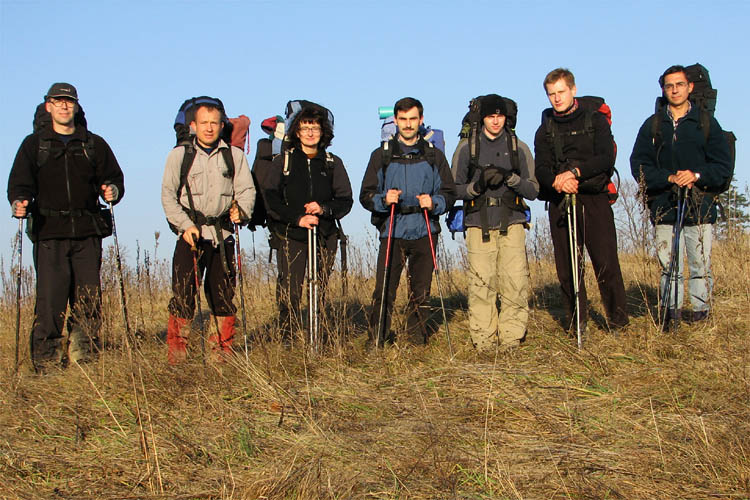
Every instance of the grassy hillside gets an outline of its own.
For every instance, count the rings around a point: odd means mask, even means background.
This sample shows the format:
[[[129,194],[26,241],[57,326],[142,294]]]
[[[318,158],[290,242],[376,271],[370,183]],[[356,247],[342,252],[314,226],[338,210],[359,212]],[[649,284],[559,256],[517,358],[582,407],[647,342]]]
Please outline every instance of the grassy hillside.
[[[621,257],[633,323],[617,337],[595,324],[581,352],[555,321],[561,312],[557,284],[550,258],[532,259],[533,308],[526,342],[518,349],[489,356],[476,355],[467,332],[465,268],[460,254],[444,260],[443,278],[455,357],[451,361],[443,327],[426,347],[395,345],[375,353],[364,348],[365,313],[374,284],[370,276],[373,248],[352,250],[348,296],[342,297],[338,275],[331,286],[331,344],[320,354],[311,354],[298,342],[286,349],[271,326],[275,313],[273,273],[264,256],[245,257],[245,289],[250,352],[222,365],[201,363],[199,325],[194,324],[189,361],[175,369],[166,365],[164,340],[169,292],[169,263],[154,257],[157,249],[131,251],[139,266],[126,270],[130,321],[138,337],[126,342],[110,253],[103,271],[106,348],[97,362],[33,376],[26,363],[14,376],[15,270],[5,270],[0,323],[0,497],[68,499],[357,499],[718,498],[750,498],[750,272],[746,263],[750,242],[742,236],[714,245],[715,300],[711,319],[699,325],[682,325],[677,335],[659,333],[653,318],[658,268],[651,255],[633,253]],[[24,271],[23,336],[32,323],[33,297],[30,270]],[[594,311],[602,312],[590,267],[586,276]],[[436,285],[432,284],[436,318],[441,321]],[[403,315],[396,316],[395,326],[404,325]],[[23,341],[22,358],[29,356]]]

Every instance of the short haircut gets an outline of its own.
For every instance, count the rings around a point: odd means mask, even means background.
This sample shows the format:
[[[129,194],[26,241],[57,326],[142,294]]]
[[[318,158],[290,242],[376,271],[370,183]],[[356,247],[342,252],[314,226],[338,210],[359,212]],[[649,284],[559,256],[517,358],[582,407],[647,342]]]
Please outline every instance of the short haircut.
[[[687,72],[685,67],[681,65],[672,65],[664,71],[664,72],[659,78],[659,84],[661,88],[663,88],[665,79],[668,75],[682,72],[685,76],[688,82],[690,82]]]
[[[199,109],[204,108],[210,111],[218,111],[220,114],[220,122],[224,123],[226,120],[226,115],[224,110],[220,107],[213,104],[205,103],[203,104],[199,104],[195,109],[193,113],[190,122],[195,121],[197,113]]]
[[[545,78],[543,83],[543,87],[546,93],[548,84],[553,84],[559,80],[564,79],[565,83],[571,88],[575,86],[575,78],[573,74],[569,69],[565,68],[556,68],[548,73]]]
[[[303,122],[308,122],[317,123],[321,128],[321,134],[318,146],[318,150],[325,150],[331,143],[334,137],[333,128],[329,120],[328,111],[322,107],[317,105],[303,107],[296,115],[292,123],[288,132],[288,136],[291,140],[294,147],[299,149],[301,142],[297,134]]]
[[[417,99],[410,97],[404,97],[396,102],[394,106],[394,117],[397,117],[399,111],[405,112],[415,107],[417,107],[419,113],[419,117],[423,117],[423,106],[421,102]]]

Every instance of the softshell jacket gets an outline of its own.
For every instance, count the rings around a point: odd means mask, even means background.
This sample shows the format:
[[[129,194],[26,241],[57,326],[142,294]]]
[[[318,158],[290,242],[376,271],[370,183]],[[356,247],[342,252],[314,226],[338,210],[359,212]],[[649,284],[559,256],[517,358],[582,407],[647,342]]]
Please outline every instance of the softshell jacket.
[[[456,187],[445,155],[438,149],[434,148],[435,166],[430,165],[425,156],[426,143],[421,139],[413,146],[407,146],[397,141],[390,141],[393,145],[398,144],[399,151],[394,151],[394,157],[385,170],[385,178],[383,167],[383,146],[372,152],[362,183],[360,193],[360,202],[364,208],[376,215],[381,238],[387,238],[388,234],[390,208],[384,202],[386,192],[391,189],[398,189],[402,190],[396,210],[393,233],[394,238],[413,240],[428,236],[423,212],[419,208],[417,195],[428,194],[432,197],[433,207],[429,214],[431,233],[440,233],[438,216],[447,212],[454,204],[456,197]],[[398,157],[411,154],[411,158]]]
[[[486,196],[503,200],[509,192],[529,200],[534,200],[538,194],[539,186],[535,176],[535,168],[533,156],[526,144],[518,139],[519,171],[514,172],[520,179],[517,184],[511,187],[507,183],[507,178],[499,187],[486,189]],[[472,184],[478,180],[481,174],[481,169],[477,167],[472,178],[468,179],[470,159],[469,142],[465,139],[458,144],[453,160],[452,171],[455,179],[458,199],[469,201],[477,198],[470,189]],[[479,155],[478,162],[480,166],[495,165],[506,171],[512,171],[512,164],[505,129],[494,139],[490,139],[484,132],[480,133]],[[501,206],[488,206],[487,211],[487,221],[490,229],[498,229],[501,225]],[[481,227],[481,217],[479,211],[474,211],[465,215],[464,224],[468,227]],[[507,220],[509,225],[517,224],[526,222],[526,214],[514,209]]]
[[[715,223],[717,215],[717,209],[713,194],[703,192],[717,189],[732,176],[729,145],[719,123],[711,116],[709,134],[707,140],[700,123],[700,110],[694,105],[687,114],[678,121],[676,131],[665,107],[661,116],[661,131],[662,143],[657,152],[652,132],[653,115],[644,122],[640,129],[630,158],[631,172],[637,181],[643,180],[646,188],[647,202],[650,209],[652,222],[658,224],[674,224],[676,216],[677,192],[676,185],[668,181],[668,177],[680,170],[688,170],[701,175],[692,191],[685,222],[691,225],[699,223]]]
[[[593,128],[593,141],[590,133],[585,133],[578,135],[565,135],[561,136],[563,157],[559,161],[566,161],[566,165],[557,165],[554,145],[547,135],[545,120],[550,117],[555,121],[559,132],[563,134],[574,131],[581,131],[585,129],[585,115],[587,111],[582,105],[568,115],[556,116],[549,107],[543,114],[542,122],[535,135],[535,151],[536,175],[540,188],[539,198],[554,202],[562,201],[564,194],[557,193],[552,186],[556,176],[564,171],[565,167],[569,168],[574,165],[580,170],[579,185],[579,193],[586,194],[604,193],[615,163],[615,146],[610,126],[605,116],[598,112],[593,112],[591,124]]]
[[[218,145],[210,154],[198,147],[194,138],[195,158],[189,170],[186,182],[190,185],[195,210],[208,217],[216,217],[226,214],[230,209],[232,200],[236,199],[242,212],[251,215],[255,200],[255,188],[246,157],[242,149],[227,145],[222,139]],[[176,228],[180,234],[196,224],[188,216],[189,203],[187,189],[183,187],[178,201],[177,194],[180,183],[180,172],[185,150],[184,145],[173,149],[167,157],[162,184],[161,199],[163,208],[168,221]],[[199,228],[202,238],[212,241],[214,246],[218,245],[219,238],[214,227],[209,225],[203,225]],[[231,148],[234,165],[234,178],[225,177],[229,169],[225,163],[221,149]],[[226,229],[222,229],[221,242],[233,233]]]
[[[50,126],[26,137],[18,150],[8,181],[8,198],[11,203],[16,200],[30,200],[30,212],[33,219],[33,238],[38,240],[57,239],[76,239],[100,235],[102,229],[93,214],[100,211],[99,198],[102,184],[114,184],[118,191],[118,198],[113,204],[121,200],[125,192],[123,173],[110,147],[102,137],[91,133],[83,126],[77,126],[66,145]],[[41,140],[49,144],[47,159],[42,165],[37,164]],[[84,146],[91,138],[93,145],[93,158],[87,157]]]
[[[265,182],[270,187],[263,192],[269,215],[269,229],[278,235],[306,242],[308,235],[308,230],[299,226],[299,221],[305,214],[305,204],[313,201],[318,203],[324,211],[319,217],[318,232],[326,238],[337,231],[336,219],[341,219],[350,212],[353,204],[352,189],[344,164],[338,156],[331,154],[331,164],[329,165],[326,151],[320,151],[311,160],[300,148],[294,148],[290,153],[288,175],[284,175],[285,154],[276,155]]]

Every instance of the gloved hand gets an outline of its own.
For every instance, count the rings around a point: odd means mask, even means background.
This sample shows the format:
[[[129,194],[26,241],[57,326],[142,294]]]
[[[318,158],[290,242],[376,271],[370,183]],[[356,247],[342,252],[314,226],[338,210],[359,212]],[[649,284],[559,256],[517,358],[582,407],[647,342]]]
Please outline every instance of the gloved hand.
[[[506,176],[502,169],[496,166],[492,165],[485,168],[483,172],[482,177],[488,187],[492,188],[496,188],[500,186],[504,180]]]

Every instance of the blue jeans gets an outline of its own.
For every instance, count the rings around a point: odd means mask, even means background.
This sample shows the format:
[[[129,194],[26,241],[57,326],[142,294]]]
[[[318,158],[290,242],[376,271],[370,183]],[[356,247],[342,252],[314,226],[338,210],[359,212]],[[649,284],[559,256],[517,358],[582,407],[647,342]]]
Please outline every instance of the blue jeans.
[[[669,309],[678,309],[682,307],[684,291],[683,278],[684,263],[683,254],[687,254],[689,274],[688,285],[689,296],[693,311],[707,311],[710,306],[713,279],[710,266],[710,262],[713,228],[713,224],[706,224],[686,226],[682,228],[679,245],[679,257],[677,261],[677,280],[670,280],[669,271],[670,260],[672,251],[673,225],[659,224],[655,226],[657,246],[657,254],[662,270],[660,282],[660,296],[664,299],[667,286],[671,286],[669,294]]]

